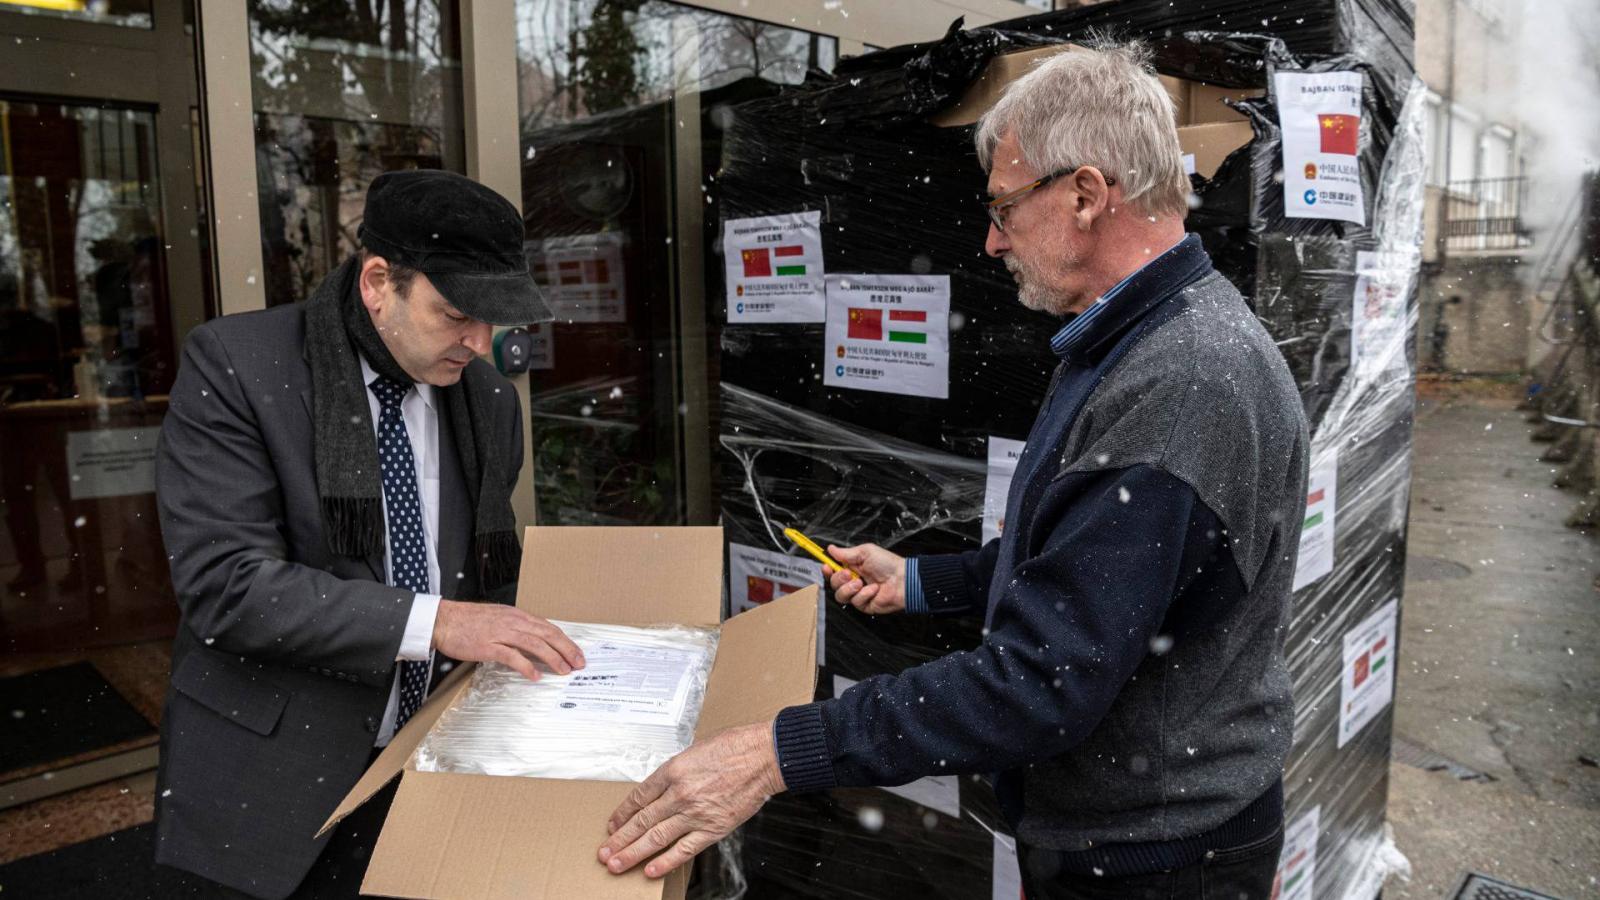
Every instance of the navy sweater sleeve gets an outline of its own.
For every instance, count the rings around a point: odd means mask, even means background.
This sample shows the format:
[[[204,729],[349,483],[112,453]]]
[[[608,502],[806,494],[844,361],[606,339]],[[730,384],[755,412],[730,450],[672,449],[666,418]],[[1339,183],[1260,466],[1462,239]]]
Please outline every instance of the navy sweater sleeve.
[[[1019,564],[999,597],[983,644],[971,651],[953,653],[894,675],[869,678],[832,700],[788,708],[779,713],[774,727],[780,766],[789,790],[904,783],[926,775],[1002,771],[1065,752],[1091,733],[1149,650],[1174,596],[1226,549],[1220,521],[1186,483],[1158,468],[1143,466],[1064,475],[1054,479],[1041,499]]]
[[[915,557],[916,578],[907,587],[907,612],[941,615],[965,614],[986,608],[989,589],[999,552],[1000,542],[997,538],[975,551]]]

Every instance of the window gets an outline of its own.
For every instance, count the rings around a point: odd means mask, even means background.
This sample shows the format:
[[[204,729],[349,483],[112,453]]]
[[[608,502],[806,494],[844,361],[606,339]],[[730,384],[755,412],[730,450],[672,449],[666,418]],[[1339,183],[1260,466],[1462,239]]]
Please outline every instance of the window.
[[[270,306],[303,300],[322,278],[354,250],[366,188],[375,176],[393,168],[438,168],[465,172],[458,6],[454,0],[399,0],[378,4],[356,0],[250,0],[250,29],[258,187],[266,295]]]
[[[644,524],[711,521],[708,409],[691,407],[690,360],[710,353],[695,313],[705,294],[696,284],[698,265],[679,258],[679,247],[715,242],[714,173],[721,158],[719,122],[731,103],[801,82],[809,69],[832,70],[838,55],[837,40],[769,23],[653,0],[519,0],[516,7],[524,208],[530,265],[556,310],[557,322],[535,327],[536,353],[530,382],[535,490],[540,524]]]

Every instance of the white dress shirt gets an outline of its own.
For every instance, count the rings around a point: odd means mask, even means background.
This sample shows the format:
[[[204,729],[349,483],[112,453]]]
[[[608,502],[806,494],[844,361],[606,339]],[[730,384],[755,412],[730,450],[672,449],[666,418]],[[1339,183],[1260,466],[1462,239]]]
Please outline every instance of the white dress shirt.
[[[439,422],[433,386],[418,382],[403,398],[401,408],[416,467],[427,563],[428,593],[417,593],[409,615],[396,661],[432,660],[432,635],[439,604],[440,566],[438,556],[439,514]],[[401,668],[397,666],[387,706],[374,745],[385,747],[393,737],[399,704]],[[379,399],[370,386],[377,374],[364,357],[360,359],[375,435],[381,411]],[[384,555],[385,580],[392,583],[392,562],[386,548]],[[386,500],[384,513],[387,524]]]

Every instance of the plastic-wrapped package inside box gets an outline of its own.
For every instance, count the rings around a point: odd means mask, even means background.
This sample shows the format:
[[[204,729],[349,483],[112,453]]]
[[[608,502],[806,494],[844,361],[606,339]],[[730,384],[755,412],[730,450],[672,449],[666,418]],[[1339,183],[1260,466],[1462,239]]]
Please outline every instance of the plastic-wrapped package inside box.
[[[554,621],[584,652],[586,667],[562,676],[537,663],[541,676],[536,682],[500,663],[481,664],[472,674],[472,683],[439,720],[413,753],[416,771],[608,781],[640,781],[692,742],[716,649],[717,631],[678,625],[649,628]]]
[[[1097,25],[1149,41],[1160,74],[1259,93],[1232,103],[1254,136],[1207,177],[1193,176],[1196,198],[1187,226],[1202,237],[1219,270],[1242,290],[1290,363],[1312,426],[1315,459],[1287,654],[1296,687],[1296,736],[1286,775],[1288,836],[1279,885],[1283,898],[1372,897],[1395,860],[1383,830],[1397,615],[1403,577],[1422,193],[1421,96],[1411,72],[1411,6],[1399,0],[1238,1],[1179,8],[1164,2],[1125,0],[949,34],[944,40],[843,61],[833,77],[730,109],[713,199],[722,221],[811,210],[820,214],[821,254],[828,274],[950,276],[949,399],[834,388],[822,376],[828,359],[823,324],[722,324],[721,497],[729,540],[774,553],[791,552],[780,531],[791,525],[826,543],[878,542],[906,555],[975,548],[985,527],[985,494],[995,491],[997,447],[1026,435],[1055,361],[1046,344],[1057,322],[1022,309],[1005,268],[983,255],[982,173],[971,148],[970,127],[935,128],[927,119],[957,102],[996,54],[1083,39]],[[857,789],[776,799],[745,828],[740,854],[751,897],[1017,896],[1016,859],[986,783],[962,776],[894,791]],[[1359,154],[1363,224],[1286,215],[1283,137],[1274,74],[1352,72],[1361,74]],[[983,639],[975,622],[866,616],[830,605],[820,697],[831,696],[837,681],[895,671]],[[718,896],[719,884],[707,878],[701,892]]]

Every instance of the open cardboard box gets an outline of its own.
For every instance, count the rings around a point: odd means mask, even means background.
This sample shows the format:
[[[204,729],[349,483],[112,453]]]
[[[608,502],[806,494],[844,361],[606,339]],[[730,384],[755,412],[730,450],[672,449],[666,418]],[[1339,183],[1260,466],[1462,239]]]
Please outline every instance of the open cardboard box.
[[[1249,121],[1242,120],[1234,122],[1221,122],[1183,126],[1177,129],[1180,147],[1185,156],[1193,156],[1193,170],[1203,178],[1211,179],[1228,156],[1254,139],[1254,129]]]
[[[672,900],[685,896],[688,866],[660,881],[645,878],[640,867],[625,876],[612,876],[597,862],[596,851],[606,837],[605,822],[634,785],[629,782],[562,780],[414,771],[409,764],[413,751],[469,683],[474,664],[453,670],[381,754],[323,826],[324,833],[399,775],[400,783],[366,871],[362,894],[405,898],[551,898],[597,900]],[[516,606],[538,616],[572,621],[641,626],[668,624],[719,627],[724,538],[721,527],[531,527],[525,536]],[[815,694],[818,588],[810,587],[724,622],[696,730],[697,740],[729,727],[771,719],[785,706],[810,702]]]

